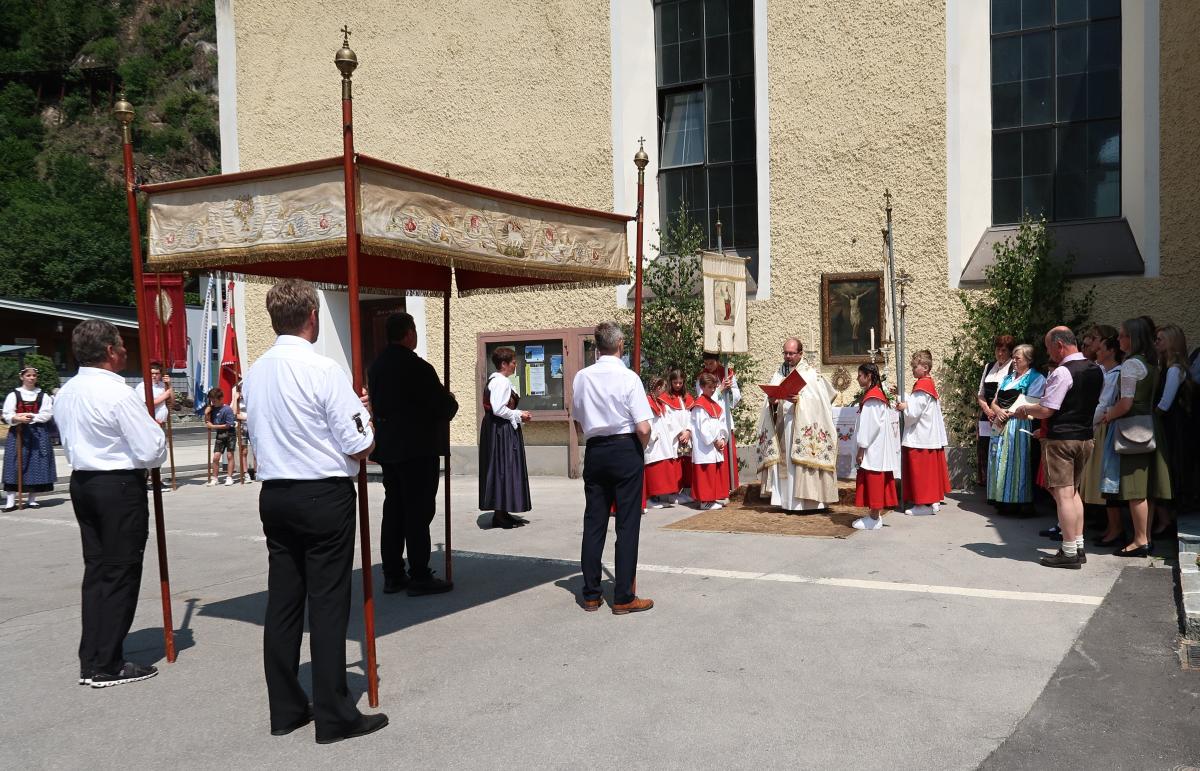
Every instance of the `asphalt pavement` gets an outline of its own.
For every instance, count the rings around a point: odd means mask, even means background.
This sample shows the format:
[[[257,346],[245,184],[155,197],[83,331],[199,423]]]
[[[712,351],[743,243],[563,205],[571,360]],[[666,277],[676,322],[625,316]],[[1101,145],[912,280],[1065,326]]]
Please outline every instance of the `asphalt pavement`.
[[[1114,690],[1126,706],[1127,744],[1147,769],[1200,762],[1192,738],[1180,736],[1169,714],[1195,709],[1200,673],[1183,672],[1166,655],[1176,630],[1168,612],[1170,571],[1096,554],[1082,571],[1049,570],[1035,561],[1053,546],[1035,534],[1050,521],[996,518],[969,497],[930,517],[888,516],[885,528],[840,540],[662,530],[661,526],[695,512],[681,507],[652,511],[642,523],[638,592],[657,601],[653,611],[627,616],[583,612],[576,606],[583,484],[563,478],[533,478],[531,524],[512,531],[491,530],[477,508],[474,477],[453,478],[453,593],[435,596],[375,595],[381,706],[393,723],[376,735],[318,747],[310,727],[283,738],[270,737],[260,660],[267,561],[256,510],[257,485],[207,488],[194,479],[165,497],[178,662],[164,662],[157,561],[149,548],[140,607],[125,651],[131,659],[161,668],[154,680],[101,690],[76,686],[80,565],[78,536],[69,502],[0,516],[0,687],[5,696],[0,723],[0,768],[194,767],[199,768],[392,767],[483,768],[518,767],[954,769],[1047,767],[1034,754],[1009,751],[1039,708],[1062,709],[1043,698],[1098,617],[1120,630],[1124,613],[1105,611],[1115,582],[1134,571],[1154,579],[1128,581],[1133,603],[1158,609],[1123,622],[1153,635],[1156,657],[1146,656],[1139,678],[1176,671],[1178,687]],[[359,581],[348,647],[350,687],[367,712]],[[1113,767],[1113,747],[1093,741],[1106,725],[1094,724],[1057,739],[1097,767]],[[1120,667],[1130,638],[1115,635],[1083,647],[1102,668]],[[440,493],[433,566],[443,575],[444,524]],[[383,488],[371,484],[370,503],[376,545]],[[1102,695],[1117,680],[1091,676],[1078,687]],[[377,547],[372,559],[377,588],[382,586]],[[1050,739],[1029,735],[1033,750]]]

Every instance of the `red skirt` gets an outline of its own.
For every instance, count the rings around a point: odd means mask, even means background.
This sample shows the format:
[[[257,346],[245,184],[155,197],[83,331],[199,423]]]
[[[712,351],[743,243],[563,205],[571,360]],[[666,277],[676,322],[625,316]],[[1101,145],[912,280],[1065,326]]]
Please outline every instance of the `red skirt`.
[[[902,447],[902,470],[904,499],[917,505],[927,505],[941,502],[951,488],[944,448],[934,449]]]
[[[728,472],[724,461],[716,463],[704,464],[692,463],[692,487],[691,496],[696,500],[702,502],[710,502],[728,498],[730,493],[729,486]]]
[[[892,472],[870,471],[859,467],[856,479],[856,506],[877,510],[893,507],[897,504],[897,498],[894,477]]]
[[[645,494],[651,496],[672,495],[679,492],[682,487],[682,475],[681,466],[678,459],[668,459],[645,465]]]
[[[692,469],[692,462],[690,456],[683,456],[678,459],[680,464],[681,478],[681,489],[691,488],[693,476]]]

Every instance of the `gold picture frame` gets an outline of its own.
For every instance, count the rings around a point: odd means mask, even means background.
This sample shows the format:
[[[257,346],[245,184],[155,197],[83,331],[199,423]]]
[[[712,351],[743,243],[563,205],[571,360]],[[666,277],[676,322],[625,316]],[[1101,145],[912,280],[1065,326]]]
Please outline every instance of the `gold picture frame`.
[[[885,334],[884,289],[882,271],[851,273],[822,273],[821,280],[821,355],[823,364],[857,364],[870,361],[870,329],[875,329],[875,346],[880,347]]]

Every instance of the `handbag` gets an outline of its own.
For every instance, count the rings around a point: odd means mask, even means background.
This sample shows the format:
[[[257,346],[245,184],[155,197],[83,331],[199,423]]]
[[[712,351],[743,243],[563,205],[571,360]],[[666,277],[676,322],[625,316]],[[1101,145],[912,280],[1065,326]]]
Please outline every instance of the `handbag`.
[[[1116,436],[1114,445],[1116,453],[1123,455],[1135,455],[1152,453],[1156,448],[1152,415],[1139,415],[1123,417],[1114,422]]]

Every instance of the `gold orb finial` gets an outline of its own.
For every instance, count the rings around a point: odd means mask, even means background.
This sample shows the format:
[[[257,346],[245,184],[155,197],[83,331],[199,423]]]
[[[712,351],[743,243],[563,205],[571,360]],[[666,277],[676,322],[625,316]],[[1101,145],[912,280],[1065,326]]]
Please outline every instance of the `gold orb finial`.
[[[343,34],[343,40],[342,47],[335,53],[334,62],[341,73],[344,79],[349,80],[352,74],[358,66],[358,61],[355,53],[349,46],[349,37],[352,33],[346,25],[340,30]]]
[[[644,138],[639,138],[639,149],[633,159],[636,167],[641,171],[645,169],[649,162],[649,158],[644,149]]]
[[[113,107],[113,114],[120,123],[126,126],[130,125],[134,119],[134,110],[132,105],[126,98],[125,92],[122,91],[118,93],[118,98]]]

